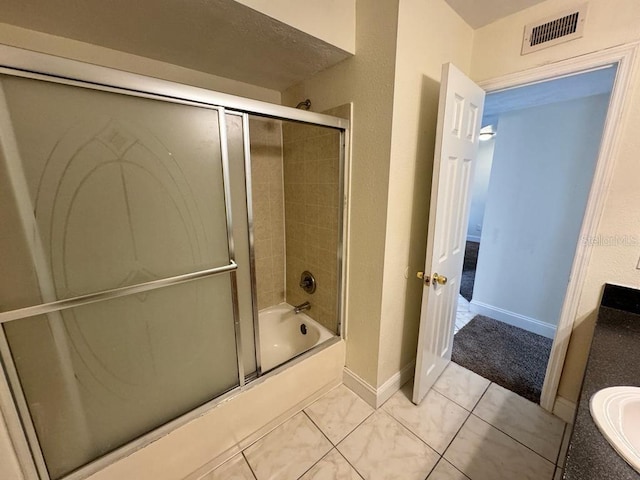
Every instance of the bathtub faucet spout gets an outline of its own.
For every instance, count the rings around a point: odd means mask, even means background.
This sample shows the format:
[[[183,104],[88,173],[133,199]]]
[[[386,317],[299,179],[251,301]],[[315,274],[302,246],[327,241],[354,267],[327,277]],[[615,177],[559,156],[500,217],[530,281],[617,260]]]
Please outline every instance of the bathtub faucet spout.
[[[305,301],[305,302],[301,304],[294,307],[294,313],[297,314],[298,314],[306,310],[312,309],[311,308],[311,304],[307,301]]]

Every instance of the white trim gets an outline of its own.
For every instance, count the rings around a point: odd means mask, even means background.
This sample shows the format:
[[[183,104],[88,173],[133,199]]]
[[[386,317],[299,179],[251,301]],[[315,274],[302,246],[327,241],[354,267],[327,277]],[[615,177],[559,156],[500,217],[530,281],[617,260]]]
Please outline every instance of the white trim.
[[[554,405],[552,413],[556,416],[560,418],[564,421],[569,424],[573,424],[575,417],[577,407],[576,403],[572,402],[561,396],[557,396]]]
[[[554,338],[556,331],[556,327],[548,323],[497,307],[474,300],[470,302],[469,312],[475,313],[489,317],[502,322],[548,338]]]
[[[351,370],[345,367],[343,373],[343,383],[372,407],[377,409],[381,406],[408,381],[413,377],[415,366],[415,359],[392,376],[382,385],[377,390]]]
[[[636,60],[640,43],[635,42],[591,53],[550,64],[484,81],[479,84],[488,92],[492,92],[571,75],[613,63],[619,63],[603,133],[599,156],[579,238],[587,238],[595,236],[603,210],[605,197],[610,183],[622,128],[618,128],[627,114],[627,110],[624,99],[634,73]],[[579,242],[577,246],[570,278],[547,369],[541,397],[541,406],[549,411],[553,410],[571,334],[587,272],[592,246],[585,242]]]
[[[343,369],[343,384],[346,386],[360,397],[367,403],[374,408],[377,408],[377,390],[360,377],[354,372],[346,367]]]
[[[469,241],[473,242],[480,243],[481,240],[481,236],[477,235],[467,235],[466,240]]]
[[[415,370],[415,359],[390,378],[381,386],[377,390],[377,408],[383,404],[407,382],[413,377]]]

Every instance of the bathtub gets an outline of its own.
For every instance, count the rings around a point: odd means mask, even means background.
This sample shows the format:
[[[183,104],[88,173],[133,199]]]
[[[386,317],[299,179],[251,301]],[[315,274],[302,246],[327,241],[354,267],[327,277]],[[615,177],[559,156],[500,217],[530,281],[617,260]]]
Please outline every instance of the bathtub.
[[[265,372],[314,347],[335,336],[332,332],[318,323],[303,312],[295,314],[292,306],[284,303],[260,310],[258,315],[259,321],[261,369]]]

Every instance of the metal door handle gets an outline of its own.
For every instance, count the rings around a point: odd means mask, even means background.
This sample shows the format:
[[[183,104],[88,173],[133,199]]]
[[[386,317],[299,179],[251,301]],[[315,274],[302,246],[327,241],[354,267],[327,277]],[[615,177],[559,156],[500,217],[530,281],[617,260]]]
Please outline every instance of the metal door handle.
[[[440,275],[438,273],[434,273],[432,277],[434,282],[440,285],[446,285],[446,284],[448,280],[446,276]]]

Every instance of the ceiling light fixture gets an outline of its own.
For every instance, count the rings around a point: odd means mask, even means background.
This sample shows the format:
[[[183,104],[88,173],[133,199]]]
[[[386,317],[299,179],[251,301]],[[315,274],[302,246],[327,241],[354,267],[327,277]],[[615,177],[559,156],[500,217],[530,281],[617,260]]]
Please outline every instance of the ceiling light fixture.
[[[481,128],[479,136],[479,140],[482,141],[486,141],[492,139],[496,134],[497,133],[493,125],[489,125],[482,128]]]

